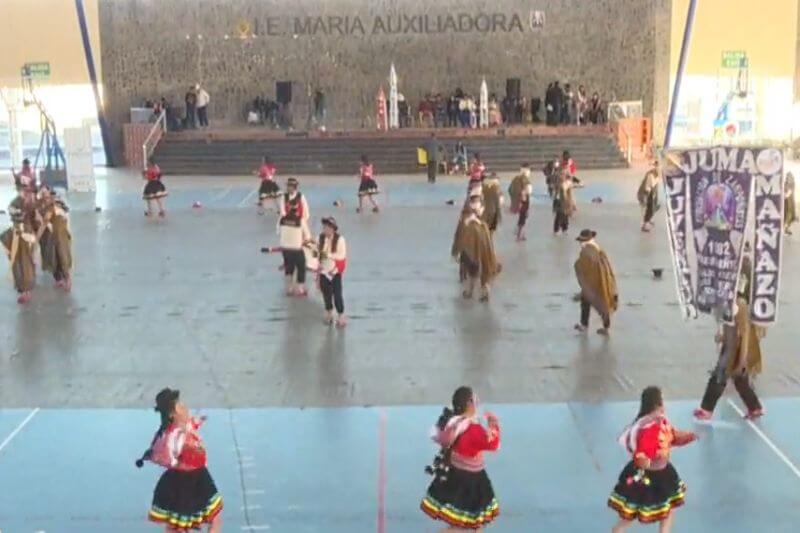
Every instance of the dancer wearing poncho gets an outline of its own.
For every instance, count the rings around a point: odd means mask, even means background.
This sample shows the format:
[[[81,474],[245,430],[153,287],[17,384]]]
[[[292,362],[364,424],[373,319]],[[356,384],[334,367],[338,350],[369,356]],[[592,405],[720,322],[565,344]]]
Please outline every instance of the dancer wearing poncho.
[[[36,276],[34,257],[36,244],[36,233],[41,223],[41,218],[36,209],[35,198],[31,189],[27,187],[9,204],[8,211],[13,225],[0,235],[0,240],[7,251],[15,288],[18,293],[18,303],[25,304],[31,300]]]
[[[520,173],[512,181],[509,187],[509,194],[511,201],[511,212],[518,215],[515,237],[518,242],[526,240],[524,230],[528,217],[533,189],[530,180],[530,167],[528,163],[524,163],[521,168]]]
[[[610,327],[611,314],[616,311],[618,304],[618,296],[615,276],[609,260],[606,254],[595,241],[596,232],[584,228],[576,240],[582,245],[579,257],[574,264],[574,268],[580,289],[579,297],[581,308],[580,322],[575,325],[575,329],[582,332],[588,328],[589,322],[590,308],[594,308],[600,315],[604,326],[596,332],[606,336]]]
[[[276,211],[279,210],[278,199],[280,195],[280,188],[275,179],[276,167],[272,162],[269,156],[264,156],[262,163],[258,170],[254,173],[260,178],[261,182],[258,193],[259,197],[257,205],[260,213],[263,213],[263,205],[266,200],[272,200],[275,204]]]
[[[653,162],[653,167],[645,175],[637,192],[637,199],[642,209],[643,216],[643,220],[641,228],[641,232],[649,232],[653,227],[652,219],[654,215],[659,208],[658,201],[658,187],[661,180],[658,160]]]
[[[500,185],[500,181],[496,173],[492,173],[489,177],[485,177],[482,181],[482,185],[481,189],[484,209],[481,218],[487,225],[492,235],[496,231],[500,224],[502,219],[502,207],[504,200]]]
[[[64,201],[48,188],[43,187],[40,191],[39,209],[42,217],[42,224],[39,230],[39,240],[42,263],[42,270],[49,272],[53,275],[56,287],[69,291],[72,283],[72,238],[69,227],[68,208]]]
[[[462,294],[464,298],[468,299],[472,298],[476,282],[480,279],[481,293],[480,301],[485,302],[489,300],[489,287],[491,282],[500,271],[501,267],[497,262],[491,234],[488,226],[481,218],[483,211],[482,201],[480,196],[475,195],[470,197],[462,212],[454,237],[451,254],[459,263],[460,281],[466,283],[466,287]]]
[[[374,198],[375,195],[379,194],[379,189],[377,183],[374,178],[374,168],[366,155],[362,155],[360,169],[359,168],[360,182],[358,193],[358,200],[359,204],[356,210],[360,214],[363,210],[363,202],[365,197],[371,203],[373,212],[378,214],[379,208]]]
[[[673,510],[684,503],[686,488],[670,461],[671,447],[687,445],[697,439],[695,433],[680,431],[672,427],[665,415],[661,390],[657,387],[647,387],[642,393],[640,410],[634,423],[627,427],[618,441],[633,458],[622,470],[607,503],[619,516],[621,520],[612,528],[612,533],[621,533],[637,520],[642,523],[660,523],[660,533],[669,533],[673,519]]]
[[[790,172],[785,176],[784,189],[784,230],[787,235],[792,235],[791,226],[799,220],[796,212],[796,204],[795,189],[796,187],[794,175]]]
[[[145,216],[149,217],[153,215],[152,203],[155,202],[159,208],[158,217],[165,217],[165,211],[162,200],[168,193],[162,181],[162,173],[159,167],[152,158],[148,162],[147,167],[143,174],[146,184],[143,191],[143,199],[146,203],[147,208],[145,212]]]
[[[694,410],[694,416],[699,420],[707,420],[711,419],[718,400],[723,394],[729,380],[733,382],[735,388],[747,409],[745,418],[753,420],[764,415],[764,409],[752,385],[752,379],[762,371],[762,358],[760,340],[766,335],[766,328],[752,324],[749,314],[750,285],[752,277],[751,247],[747,242],[744,247],[745,254],[742,261],[742,266],[737,288],[737,295],[734,308],[735,315],[731,324],[721,324],[715,339],[719,345],[719,355],[717,363],[708,381],[700,407]]]
[[[500,445],[500,429],[498,420],[492,413],[486,413],[488,429],[481,425],[477,413],[477,398],[469,387],[461,387],[453,394],[452,409],[445,408],[432,431],[432,438],[441,448],[431,466],[426,467],[426,472],[434,477],[421,504],[422,511],[433,519],[443,521],[456,530],[462,529],[479,531],[494,520],[499,514],[499,506],[490,480],[485,470],[483,453],[497,451]]]
[[[569,221],[576,210],[576,206],[573,194],[573,183],[564,170],[561,170],[555,186],[553,190],[553,206],[554,220],[553,227],[554,235],[558,235],[561,232],[566,235],[569,227]]]
[[[179,401],[179,390],[163,389],[156,397],[156,410],[161,416],[161,424],[154,437],[150,447],[136,463],[139,468],[146,459],[166,468],[155,488],[148,517],[150,521],[165,526],[168,532],[185,532],[199,529],[206,523],[209,533],[219,533],[221,529],[222,498],[207,468],[207,453],[198,431],[205,420],[191,417],[186,406]]]

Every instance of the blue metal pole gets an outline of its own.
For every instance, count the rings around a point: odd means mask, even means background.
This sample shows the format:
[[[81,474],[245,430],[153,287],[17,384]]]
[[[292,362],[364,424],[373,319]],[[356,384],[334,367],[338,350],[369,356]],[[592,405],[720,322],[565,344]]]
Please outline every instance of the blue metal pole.
[[[102,102],[100,95],[96,70],[87,26],[83,0],[75,0],[77,15],[80,28],[87,67],[90,80],[93,90],[96,103],[98,121],[101,133],[107,165],[114,167],[108,125],[105,118]]]
[[[663,149],[667,150],[670,145],[674,118],[679,98],[681,85],[690,44],[693,25],[698,0],[690,0],[685,26],[680,55],[676,76],[665,134]]]

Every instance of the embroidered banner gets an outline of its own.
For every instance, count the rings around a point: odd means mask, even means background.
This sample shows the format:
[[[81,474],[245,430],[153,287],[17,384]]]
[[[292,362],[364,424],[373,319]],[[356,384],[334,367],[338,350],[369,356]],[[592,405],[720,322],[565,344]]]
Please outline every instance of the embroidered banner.
[[[691,272],[686,244],[686,223],[688,215],[689,199],[688,180],[679,165],[679,155],[670,155],[666,157],[674,162],[660,165],[664,168],[664,181],[666,192],[666,206],[668,235],[673,258],[673,269],[675,273],[679,300],[684,318],[697,318],[697,313],[691,283]]]
[[[778,299],[782,245],[783,212],[784,208],[783,196],[784,182],[782,153],[778,150],[769,148],[757,151],[756,160],[758,173],[755,177],[754,184],[755,239],[754,244],[753,278],[751,286],[750,311],[752,322],[762,325],[772,325],[777,319]]]
[[[696,317],[698,313],[712,314],[725,322],[732,320],[744,242],[751,242],[754,250],[750,302],[750,312],[754,321],[764,325],[773,323],[776,319],[781,245],[782,196],[782,153],[770,148],[715,147],[673,152],[666,155],[664,179],[667,197],[668,230],[678,286],[678,296],[685,317]],[[691,231],[692,239],[686,239],[686,231]]]
[[[696,302],[698,311],[707,314],[714,314],[726,321],[731,321],[734,315],[733,306],[735,300],[751,194],[751,175],[745,171],[736,170],[740,165],[726,167],[719,164],[720,158],[714,163],[705,157],[706,165],[701,160],[689,175],[692,202],[691,221],[696,263],[692,269]],[[736,151],[730,157],[735,160],[737,156],[744,157]]]

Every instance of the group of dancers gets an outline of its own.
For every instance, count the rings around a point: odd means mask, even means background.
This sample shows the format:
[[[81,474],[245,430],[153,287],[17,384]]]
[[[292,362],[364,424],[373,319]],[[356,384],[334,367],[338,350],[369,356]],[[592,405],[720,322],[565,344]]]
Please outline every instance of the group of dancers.
[[[440,449],[427,471],[433,478],[419,506],[426,515],[446,523],[449,530],[480,530],[498,517],[500,508],[484,463],[484,453],[499,450],[501,430],[497,416],[485,413],[486,426],[481,423],[478,397],[470,387],[461,387],[453,394],[452,407],[444,409],[431,432]],[[147,460],[166,468],[155,487],[149,519],[173,531],[189,531],[207,524],[211,533],[221,532],[222,498],[208,470],[206,449],[198,432],[205,419],[192,417],[176,389],[164,389],[156,396],[156,410],[162,419],[150,445],[136,466]],[[640,411],[618,440],[630,457],[614,484],[607,503],[620,517],[612,532],[620,533],[634,522],[658,523],[661,532],[670,532],[675,509],[684,504],[686,487],[670,461],[672,448],[695,442],[697,434],[673,428],[665,414],[662,391],[656,386],[642,390]],[[266,156],[257,174],[261,180],[258,207],[261,212],[267,200],[275,201],[280,246],[262,250],[282,253],[287,296],[307,298],[306,275],[311,271],[323,296],[326,324],[347,325],[341,280],[347,266],[347,244],[334,217],[323,217],[321,233],[315,238],[311,233],[309,204],[295,177],[287,180],[285,193],[276,182],[276,166]],[[58,287],[70,291],[72,280],[71,237],[66,203],[51,189],[38,183],[27,159],[20,173],[13,172],[18,194],[7,209],[13,225],[0,235],[0,239],[7,250],[20,303],[29,302],[36,277],[36,249],[43,269],[51,273]],[[459,263],[459,279],[466,284],[463,296],[470,299],[479,286],[481,301],[488,301],[491,281],[503,270],[494,248],[494,235],[500,225],[505,202],[499,178],[487,170],[478,153],[468,168],[469,183],[450,251]],[[746,244],[733,321],[722,325],[716,337],[720,354],[694,418],[709,420],[728,381],[732,381],[747,408],[746,418],[754,419],[766,414],[752,386],[752,378],[762,370],[760,342],[765,330],[751,323],[748,312],[752,264],[750,245]],[[580,320],[574,328],[583,333],[588,327],[590,310],[594,308],[603,321],[599,333],[607,336],[618,299],[616,279],[609,258],[597,242],[595,230],[583,229],[576,239],[582,249],[573,267],[580,290],[575,299],[580,302]],[[565,233],[575,208],[571,190],[578,182],[572,160],[551,162],[546,184],[553,202],[554,234]],[[515,238],[522,242],[533,191],[530,165],[524,163],[508,188],[511,213],[517,215]],[[644,179],[637,195],[643,210],[643,231],[649,231],[658,206],[657,191],[661,173],[656,162]],[[167,195],[158,166],[151,160],[143,176],[147,183],[142,197],[148,202],[147,216],[154,215],[153,202],[162,218],[165,214],[162,199]],[[374,196],[379,192],[372,165],[365,156],[361,159],[358,213],[366,200],[379,212]],[[786,203],[794,203],[794,180],[787,179]],[[785,231],[797,219],[786,206]]]
[[[51,188],[43,184],[38,184],[30,162],[26,159],[20,172],[12,171],[17,193],[7,209],[12,225],[0,234],[0,239],[7,253],[19,304],[26,304],[31,301],[37,277],[37,263],[54,278],[56,288],[67,291],[71,290],[73,262],[72,255],[72,241],[68,216],[69,209],[63,199]]]
[[[262,248],[263,253],[281,252],[283,260],[281,267],[284,273],[286,296],[304,298],[308,296],[306,285],[307,273],[311,273],[323,297],[325,312],[324,323],[342,328],[347,324],[343,294],[343,276],[347,266],[347,243],[339,228],[338,223],[333,216],[322,217],[322,230],[318,237],[314,238],[309,227],[310,211],[307,200],[299,188],[299,181],[295,178],[288,178],[285,192],[278,195],[277,202],[279,215],[278,222],[279,246]]]
[[[469,387],[461,387],[453,394],[452,409],[446,408],[432,431],[434,440],[441,449],[426,471],[434,477],[421,503],[422,512],[449,525],[444,531],[481,530],[499,515],[499,505],[484,467],[483,452],[498,450],[500,440],[498,417],[486,413],[487,427],[482,426],[477,412],[477,398]],[[666,417],[662,392],[658,387],[648,387],[642,391],[640,412],[619,438],[619,443],[631,457],[620,474],[606,504],[620,516],[611,532],[621,533],[636,521],[645,524],[657,523],[661,533],[671,532],[675,509],[684,504],[686,487],[670,461],[672,448],[689,444],[697,439],[696,433],[675,429]],[[761,340],[766,330],[752,323],[749,314],[750,284],[752,280],[752,247],[745,242],[742,269],[738,282],[733,320],[720,324],[716,339],[718,356],[699,407],[693,413],[697,421],[709,421],[728,382],[732,381],[747,410],[744,418],[753,420],[765,415],[765,411],[753,387],[753,380],[762,370]],[[498,218],[485,205],[497,205],[497,184],[487,180],[484,166],[481,179],[470,178],[469,192],[456,231],[452,250],[460,264],[460,280],[469,282],[463,297],[470,298],[476,282],[480,280],[483,300],[488,300],[489,283],[500,271],[492,240]],[[597,232],[584,228],[577,237],[581,250],[574,268],[580,290],[574,299],[580,302],[580,322],[574,326],[581,333],[588,329],[590,309],[595,309],[603,322],[598,334],[608,335],[613,313],[617,310],[619,299],[616,280],[609,258],[596,241]],[[566,211],[573,200],[570,193],[576,181],[570,176],[569,165],[554,163],[545,169],[550,196],[553,200],[554,233],[565,232],[567,227],[563,222],[574,210]],[[531,197],[530,166],[525,163],[510,184],[511,211],[519,215],[516,233],[517,240],[522,240]],[[657,191],[661,178],[658,162],[646,174],[637,193],[643,212],[642,232],[650,232],[658,205]],[[786,178],[784,230],[789,234],[792,223],[796,221],[794,202],[794,178],[790,175]]]

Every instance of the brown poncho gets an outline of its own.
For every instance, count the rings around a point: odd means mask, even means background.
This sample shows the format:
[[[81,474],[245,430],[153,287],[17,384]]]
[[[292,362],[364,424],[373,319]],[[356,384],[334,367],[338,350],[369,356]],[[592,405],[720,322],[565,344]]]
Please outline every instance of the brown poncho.
[[[559,210],[569,217],[573,216],[573,215],[576,210],[576,205],[573,194],[573,187],[571,181],[563,178],[560,183],[556,185],[554,200],[554,209]]]
[[[32,290],[34,286],[36,274],[34,260],[34,247],[35,237],[33,233],[24,231],[23,225],[16,225],[0,234],[0,240],[7,251],[16,290],[21,293]]]
[[[731,349],[735,350],[727,360],[728,364],[727,368],[728,376],[743,372],[749,375],[755,375],[760,373],[762,369],[762,360],[760,346],[760,340],[765,334],[765,328],[753,324],[750,319],[748,304],[744,298],[738,298],[737,303],[738,309],[732,325],[723,325],[723,335],[724,349]]]
[[[520,205],[522,193],[530,184],[530,179],[526,174],[522,173],[513,178],[508,190],[511,203],[510,207],[511,213],[518,213]]]
[[[65,205],[59,201],[48,206],[43,214],[43,222],[46,226],[39,239],[42,262],[42,269],[59,277],[70,277],[72,268],[72,239],[66,214],[67,209]]]
[[[582,247],[580,254],[574,265],[576,276],[581,289],[581,295],[600,315],[609,316],[617,309],[618,297],[616,281],[609,259],[603,250],[594,242],[590,242]]]
[[[8,255],[15,286],[18,292],[25,292],[33,289],[36,275],[34,259],[36,213],[34,206],[27,205],[19,195],[10,204],[8,210],[12,220],[13,226],[0,234],[0,241],[6,249]]]
[[[500,183],[498,179],[488,178],[483,181],[482,187],[482,191],[484,210],[481,216],[482,220],[486,223],[491,231],[495,231],[500,224],[501,220],[501,199],[502,195],[500,187]]]
[[[471,262],[479,266],[481,285],[485,286],[496,276],[499,271],[490,231],[486,223],[473,214],[461,216],[455,233],[451,253],[454,257],[458,257],[462,254],[466,255]]]

